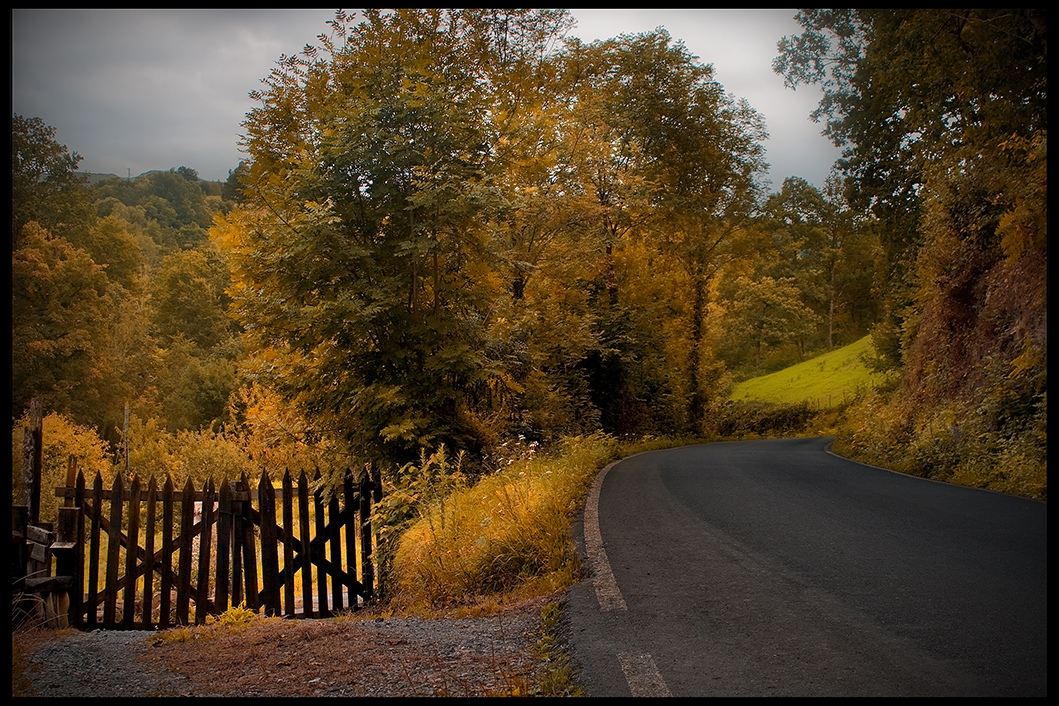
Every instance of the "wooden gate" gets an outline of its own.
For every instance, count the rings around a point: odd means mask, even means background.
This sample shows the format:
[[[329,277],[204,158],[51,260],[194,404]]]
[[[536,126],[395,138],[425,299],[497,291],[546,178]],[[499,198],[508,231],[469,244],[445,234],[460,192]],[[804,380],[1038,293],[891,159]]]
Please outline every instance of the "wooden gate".
[[[145,488],[135,476],[127,486],[119,475],[107,491],[98,473],[91,489],[80,472],[74,486],[55,489],[57,496],[70,499],[79,512],[72,532],[77,555],[73,561],[69,614],[71,624],[81,628],[150,629],[204,622],[207,615],[218,615],[232,606],[244,605],[255,611],[263,607],[265,614],[299,618],[322,617],[372,599],[374,591],[370,513],[372,498],[379,500],[379,484],[366,477],[358,482],[348,473],[342,488],[326,499],[320,489],[313,492],[303,472],[295,483],[286,471],[280,488],[275,488],[266,471],[254,489],[244,476],[233,484],[224,479],[216,489],[212,478],[196,491],[190,479],[178,493],[168,477],[160,489],[152,475]]]

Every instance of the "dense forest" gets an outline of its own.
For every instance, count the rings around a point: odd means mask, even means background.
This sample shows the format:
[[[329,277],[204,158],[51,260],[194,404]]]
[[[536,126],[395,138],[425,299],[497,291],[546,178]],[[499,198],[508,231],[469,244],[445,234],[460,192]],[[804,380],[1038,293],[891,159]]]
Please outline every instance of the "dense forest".
[[[267,467],[321,472],[325,478],[370,466],[389,474],[441,445],[464,452],[473,473],[484,473],[507,441],[548,442],[601,430],[614,435],[712,435],[728,409],[731,382],[780,368],[872,333],[875,368],[895,371],[893,389],[868,393],[845,410],[838,436],[848,452],[925,475],[1044,497],[1046,481],[1046,19],[1033,10],[803,11],[804,35],[781,40],[774,69],[791,85],[821,83],[826,95],[816,116],[845,154],[822,189],[790,177],[773,193],[763,181],[764,118],[718,85],[711,69],[662,30],[586,44],[564,36],[572,21],[563,10],[418,10],[336,16],[314,47],[280,58],[247,116],[241,145],[246,157],[223,183],[204,181],[188,166],[88,184],[73,153],[37,118],[12,117],[12,421],[17,455],[29,399],[41,396],[46,411],[45,488],[62,483],[68,453],[91,471],[213,477]]]

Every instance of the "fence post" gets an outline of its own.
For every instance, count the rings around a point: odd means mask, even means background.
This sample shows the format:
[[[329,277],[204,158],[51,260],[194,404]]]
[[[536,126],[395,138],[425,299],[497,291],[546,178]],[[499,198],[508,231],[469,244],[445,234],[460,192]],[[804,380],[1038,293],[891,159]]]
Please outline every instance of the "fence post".
[[[77,510],[77,525],[74,529],[74,541],[76,545],[74,552],[73,577],[73,588],[70,594],[70,621],[77,630],[85,628],[85,474],[77,470],[77,478],[74,486],[73,505]]]
[[[39,521],[42,454],[42,428],[43,412],[42,401],[40,397],[35,397],[30,400],[29,415],[29,426],[24,427],[22,467],[22,491],[23,505],[28,506],[29,512],[28,519],[30,524],[35,524]]]
[[[27,572],[28,554],[27,538],[26,537],[29,518],[29,507],[25,505],[12,506],[12,562],[13,596],[19,596],[24,592]],[[18,610],[18,615],[12,617],[15,624],[24,617],[32,614],[33,610],[28,600],[21,600],[12,608]]]
[[[79,560],[78,526],[81,513],[81,507],[63,507],[58,510],[56,541],[51,544],[51,551],[56,560],[56,576],[62,583],[53,590],[48,598],[50,602],[49,619],[54,612],[55,628],[67,628],[72,623],[76,626],[78,622],[77,617],[80,613],[81,575]]]

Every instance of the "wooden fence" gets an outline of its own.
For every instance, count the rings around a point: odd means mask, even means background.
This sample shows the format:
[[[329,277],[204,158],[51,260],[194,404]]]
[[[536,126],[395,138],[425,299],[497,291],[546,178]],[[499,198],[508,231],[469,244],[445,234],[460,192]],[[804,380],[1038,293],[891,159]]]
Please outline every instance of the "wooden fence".
[[[81,472],[73,485],[55,489],[68,507],[60,508],[58,533],[28,523],[29,508],[13,512],[13,537],[21,566],[37,570],[38,576],[23,579],[22,588],[41,595],[53,612],[67,612],[69,624],[79,628],[150,629],[202,622],[238,604],[273,615],[304,618],[323,617],[373,598],[375,574],[372,563],[371,503],[380,499],[379,482],[366,477],[358,481],[348,474],[342,488],[326,499],[321,490],[312,491],[304,473],[295,481],[286,472],[278,489],[265,471],[254,488],[244,476],[233,484],[224,479],[217,488],[211,478],[197,491],[190,480],[177,492],[168,477],[160,489],[153,475],[145,486],[134,476],[127,486],[120,474],[106,490],[98,473],[89,489]],[[49,551],[56,559],[56,576],[40,576],[41,567],[50,567]],[[42,561],[28,565],[33,553]]]

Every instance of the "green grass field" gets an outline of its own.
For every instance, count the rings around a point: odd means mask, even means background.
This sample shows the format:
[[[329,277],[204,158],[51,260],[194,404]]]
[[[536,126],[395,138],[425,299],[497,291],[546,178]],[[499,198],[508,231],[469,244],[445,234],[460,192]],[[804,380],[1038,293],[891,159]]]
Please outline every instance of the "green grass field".
[[[768,375],[750,379],[734,385],[729,398],[738,401],[756,400],[779,403],[794,403],[809,402],[812,406],[823,409],[835,407],[854,396],[857,391],[877,386],[885,382],[886,376],[872,373],[862,359],[863,354],[870,352],[870,337],[866,336],[857,342]]]

